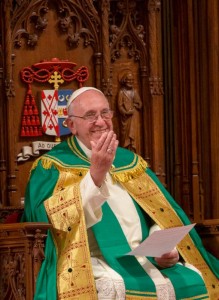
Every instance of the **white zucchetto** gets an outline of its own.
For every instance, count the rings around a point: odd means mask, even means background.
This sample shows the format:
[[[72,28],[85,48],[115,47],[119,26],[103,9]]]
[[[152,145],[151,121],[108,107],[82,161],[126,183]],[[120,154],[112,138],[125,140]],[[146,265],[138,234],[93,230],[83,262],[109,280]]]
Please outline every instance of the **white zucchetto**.
[[[94,87],[82,87],[78,89],[73,92],[70,97],[67,103],[67,104],[66,108],[68,109],[73,100],[74,100],[80,95],[85,92],[90,90],[94,90],[100,92],[102,94],[103,94],[102,91]]]

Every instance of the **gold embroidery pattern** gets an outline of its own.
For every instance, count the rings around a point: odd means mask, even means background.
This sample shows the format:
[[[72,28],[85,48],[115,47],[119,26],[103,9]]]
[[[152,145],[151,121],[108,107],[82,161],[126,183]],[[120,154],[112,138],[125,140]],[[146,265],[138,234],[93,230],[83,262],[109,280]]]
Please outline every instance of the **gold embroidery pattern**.
[[[91,264],[84,217],[82,210],[79,188],[79,183],[88,170],[88,166],[70,166],[49,156],[41,158],[42,166],[47,169],[54,165],[61,173],[52,197],[45,201],[45,207],[48,215],[55,229],[53,233],[57,247],[58,259],[58,283],[59,299],[81,299],[92,300],[97,299]],[[169,228],[183,225],[181,221],[153,181],[145,172],[147,164],[142,158],[135,155],[134,159],[129,166],[118,168],[112,167],[110,172],[114,180],[120,182],[129,192],[139,204],[161,228]],[[210,270],[199,252],[195,247],[192,240],[188,234],[179,245],[178,249],[184,259],[195,266],[201,271],[211,298],[215,300],[218,295],[219,285],[218,280]],[[89,160],[79,152],[71,139],[69,145],[73,152],[83,160],[88,162]],[[151,299],[157,299],[150,295],[135,296],[127,295],[126,299],[130,300]],[[39,158],[34,164],[32,169],[38,165]]]
[[[164,196],[158,187],[153,181],[147,174],[142,174],[136,181],[135,179],[128,181],[130,182],[121,183],[139,204],[149,215],[161,228],[169,228],[184,225],[180,219],[169,203]],[[219,290],[219,281],[210,269],[191,239],[190,235],[188,235],[178,244],[178,250],[186,262],[191,264],[201,271],[210,297],[210,299],[217,299],[216,296],[218,296]]]
[[[190,298],[184,298],[180,300],[200,300],[201,298],[199,297],[203,297],[203,299],[207,300],[211,300],[211,299],[211,298],[206,298],[206,294],[202,294],[204,295],[197,296]],[[215,298],[214,298],[215,300],[217,299]],[[213,299],[212,297],[212,300],[213,300]]]
[[[75,175],[70,170],[65,172],[61,172],[59,179],[55,188],[53,196],[48,199],[44,202],[45,207],[50,220],[53,225],[53,235],[57,249],[57,282],[59,299],[79,299],[96,300],[97,298],[91,263],[86,230],[86,226],[81,202],[79,186],[79,180],[76,180]]]
[[[134,159],[130,165],[125,167],[116,168],[112,168],[110,171],[110,173],[115,181],[121,182],[125,182],[124,183],[135,178],[139,178],[139,176],[145,173],[145,170],[147,166],[147,163],[141,158],[136,155],[135,155]],[[125,169],[128,167],[128,170]]]

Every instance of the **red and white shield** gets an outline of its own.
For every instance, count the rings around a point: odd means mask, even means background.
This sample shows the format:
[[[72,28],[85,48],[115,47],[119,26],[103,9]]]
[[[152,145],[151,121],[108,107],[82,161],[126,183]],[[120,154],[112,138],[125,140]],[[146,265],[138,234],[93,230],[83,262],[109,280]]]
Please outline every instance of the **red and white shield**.
[[[41,113],[42,127],[44,134],[60,137],[61,135],[65,135],[70,133],[69,129],[65,127],[65,126],[64,122],[67,116],[67,111],[66,107],[68,99],[72,92],[72,90],[43,90],[41,96]]]

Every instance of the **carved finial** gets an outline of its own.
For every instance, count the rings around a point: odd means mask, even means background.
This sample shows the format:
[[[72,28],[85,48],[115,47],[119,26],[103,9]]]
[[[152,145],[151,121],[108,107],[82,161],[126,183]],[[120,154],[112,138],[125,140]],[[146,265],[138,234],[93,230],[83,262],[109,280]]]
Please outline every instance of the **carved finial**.
[[[157,11],[160,11],[161,7],[161,0],[149,0],[148,5],[148,10],[151,11],[155,11],[153,12]]]

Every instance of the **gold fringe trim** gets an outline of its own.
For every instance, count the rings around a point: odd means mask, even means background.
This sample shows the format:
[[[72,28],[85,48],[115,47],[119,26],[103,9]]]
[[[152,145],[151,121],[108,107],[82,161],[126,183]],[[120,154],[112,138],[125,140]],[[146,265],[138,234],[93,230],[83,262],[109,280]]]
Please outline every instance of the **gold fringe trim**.
[[[135,179],[142,175],[144,172],[145,174],[145,169],[146,169],[148,165],[146,161],[142,158],[140,156],[136,165],[130,169],[126,170],[116,171],[116,169],[112,169],[110,172],[110,173],[115,181],[124,183],[129,181],[130,180]]]
[[[134,179],[138,178],[143,174],[144,174],[146,169],[148,165],[146,161],[141,157],[136,155],[137,159],[137,164],[136,162],[135,166],[129,165],[129,169],[121,168],[115,168],[113,165],[111,168],[110,173],[114,182],[119,182],[124,183]],[[40,161],[41,161],[42,167],[45,169],[49,169],[53,166],[57,168],[59,170],[66,170],[66,167],[61,165],[57,162],[48,157],[39,157],[33,164],[30,172],[36,168],[39,162]],[[87,167],[83,168],[84,167],[80,167],[72,166],[73,167],[68,167],[68,171],[75,174],[76,175],[83,176],[87,173],[88,169]]]
[[[38,159],[36,159],[32,165],[32,167],[30,171],[30,172],[36,168],[40,159],[39,157]]]
[[[43,168],[46,169],[50,169],[52,167],[53,163],[50,159],[46,158],[42,158],[41,160]]]
[[[77,182],[83,178],[87,173],[88,172],[88,168],[84,168],[80,167],[70,166],[68,168],[65,166],[63,166],[58,163],[47,157],[40,157],[42,158],[38,158],[33,164],[30,172],[36,168],[40,160],[43,168],[48,170],[49,169],[53,166],[60,172],[64,172],[64,174],[66,174],[68,173],[71,178],[71,182],[72,184]]]
[[[38,158],[35,162],[34,162],[32,166],[31,171],[36,168],[40,160],[41,160],[42,166],[44,169],[50,169],[52,167],[53,163],[53,161],[51,159],[43,157]]]

